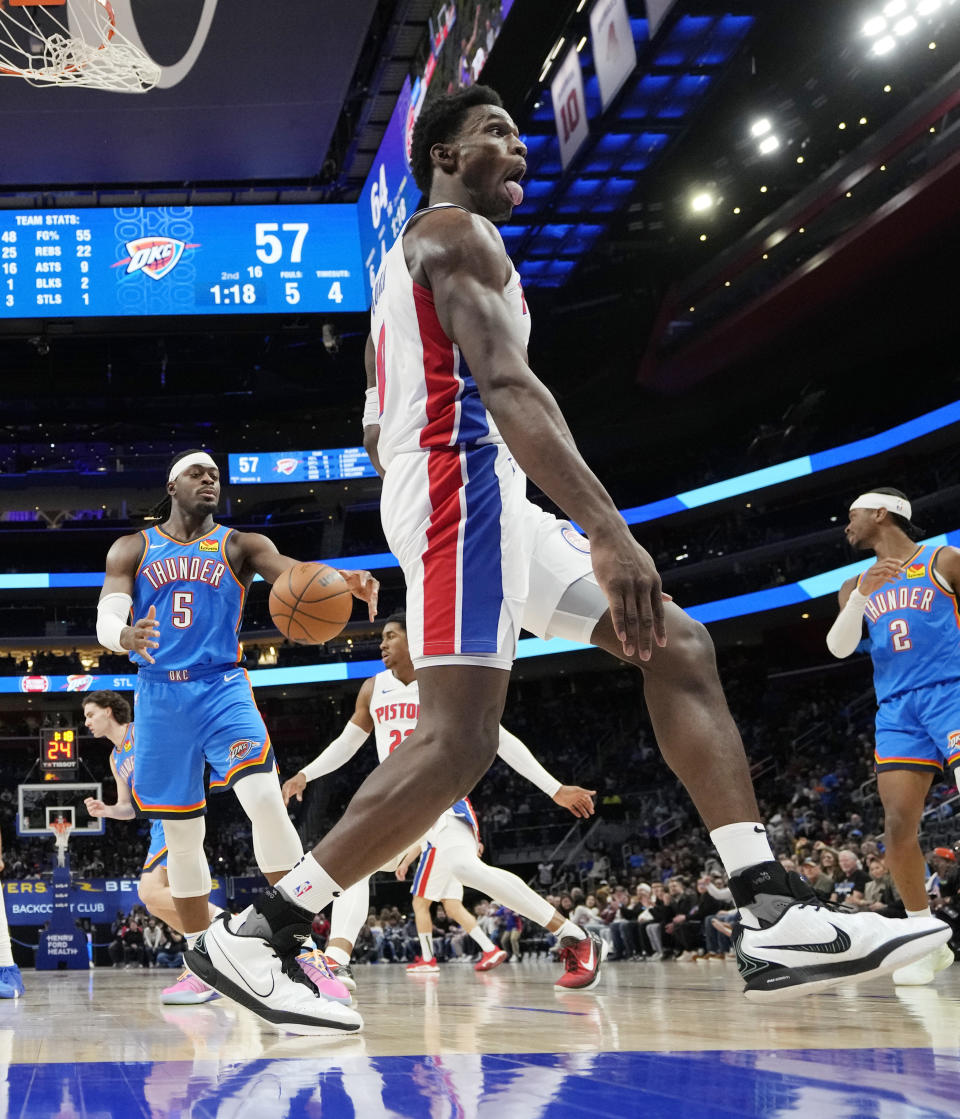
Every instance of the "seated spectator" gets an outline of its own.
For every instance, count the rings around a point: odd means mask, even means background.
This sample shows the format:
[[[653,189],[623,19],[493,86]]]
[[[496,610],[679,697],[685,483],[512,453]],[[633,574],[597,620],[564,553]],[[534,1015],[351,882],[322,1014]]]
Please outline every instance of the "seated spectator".
[[[649,915],[648,919],[642,922],[642,931],[641,938],[643,954],[656,962],[664,959],[663,929],[671,921],[675,913],[666,889],[662,884],[656,883],[653,888],[653,898],[652,903],[645,912]]]
[[[156,960],[157,967],[168,968],[182,968],[184,964],[182,953],[186,945],[184,936],[176,930],[164,925],[163,930],[163,940],[160,948],[157,953]]]
[[[358,963],[371,963],[376,962],[378,955],[378,943],[374,933],[375,916],[370,915],[359,931],[353,952],[352,958]]]
[[[822,870],[820,862],[811,855],[800,864],[799,873],[822,899],[828,901],[833,891],[834,885],[833,878]]]
[[[867,862],[869,880],[864,889],[864,903],[861,908],[887,916],[902,916],[904,911],[899,894],[883,859],[878,856],[869,856]]]
[[[611,959],[638,959],[641,954],[638,920],[651,896],[650,885],[640,883],[633,895],[629,895],[625,889],[621,888],[616,891],[615,898],[618,904],[617,915],[610,925],[613,944]]]
[[[508,952],[508,963],[519,963],[521,958],[520,940],[523,928],[523,920],[518,914],[504,906],[499,906],[496,911],[496,916],[499,923],[499,938],[497,942],[500,948]]]
[[[150,916],[143,930],[143,940],[144,962],[147,967],[155,967],[157,954],[163,942],[163,929],[155,917]]]
[[[865,902],[864,891],[868,881],[868,877],[861,867],[860,860],[854,852],[847,848],[837,853],[840,866],[840,874],[834,879],[834,889],[829,900],[836,904],[842,904],[855,908],[861,908]]]

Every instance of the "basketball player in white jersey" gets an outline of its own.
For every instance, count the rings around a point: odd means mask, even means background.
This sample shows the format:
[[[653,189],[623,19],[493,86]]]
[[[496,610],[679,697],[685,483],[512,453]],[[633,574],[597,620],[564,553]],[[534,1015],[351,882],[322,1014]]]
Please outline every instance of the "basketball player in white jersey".
[[[420,688],[421,718],[409,741],[369,775],[338,824],[280,881],[237,918],[215,922],[189,960],[215,986],[230,973],[241,973],[251,993],[269,983],[272,948],[286,928],[308,929],[313,914],[410,843],[479,780],[496,754],[499,722],[521,626],[549,635],[579,635],[644,670],[647,705],[665,758],[689,789],[724,863],[742,917],[736,947],[748,995],[762,999],[802,994],[829,984],[886,972],[923,955],[950,935],[940,921],[893,922],[873,914],[837,914],[814,908],[815,894],[774,859],[756,803],[742,743],[727,709],[707,631],[672,603],[664,604],[655,567],[580,454],[553,397],[527,364],[529,316],[520,281],[495,226],[522,203],[526,148],[496,92],[482,85],[429,101],[418,119],[412,140],[412,172],[430,205],[412,216],[382,263],[374,284],[371,323],[377,385],[378,462],[385,473],[380,511],[387,542],[401,563],[407,587],[408,638]],[[569,526],[528,505],[525,474],[586,533],[589,543]],[[557,566],[558,539],[574,554]],[[587,945],[564,944],[564,951],[589,951]]]
[[[414,906],[422,948],[425,943],[423,924],[424,903],[429,918],[429,900],[443,900],[451,917],[460,923],[483,952],[476,970],[490,970],[505,958],[461,904],[463,884],[454,881],[454,871],[443,868],[454,856],[452,840],[459,838],[466,851],[456,853],[469,868],[465,884],[488,893],[555,933],[562,925],[565,935],[580,940],[587,934],[567,921],[515,875],[477,862],[477,830],[472,808],[466,800],[459,802],[433,826],[438,835],[433,847],[441,849],[440,866],[430,859],[430,869],[417,874]],[[285,802],[295,795],[299,801],[308,782],[335,771],[352,758],[374,731],[379,761],[383,762],[415,729],[419,715],[419,691],[407,641],[405,613],[398,612],[387,619],[382,630],[381,649],[385,670],[365,680],[358,694],[355,711],[339,737],[303,769],[282,785]],[[333,961],[336,977],[355,990],[355,980],[349,964],[356,938],[369,912],[369,877],[363,878],[334,900],[326,955]],[[586,818],[594,813],[593,790],[564,785],[546,771],[520,740],[501,727],[497,756],[575,816]],[[379,869],[403,877],[421,845],[397,855]],[[585,986],[596,981],[602,959],[598,942],[589,973],[577,974],[578,985]],[[573,979],[568,970],[563,977],[568,986]],[[450,815],[450,828],[442,827]],[[423,958],[429,963],[433,951]]]

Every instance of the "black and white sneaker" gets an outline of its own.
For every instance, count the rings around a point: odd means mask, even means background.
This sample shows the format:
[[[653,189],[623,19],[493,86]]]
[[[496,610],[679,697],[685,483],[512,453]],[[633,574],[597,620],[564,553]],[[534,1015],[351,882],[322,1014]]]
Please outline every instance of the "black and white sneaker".
[[[889,973],[927,954],[948,940],[952,930],[940,919],[890,919],[875,913],[855,913],[824,903],[797,874],[785,872],[779,863],[770,862],[747,868],[729,882],[736,904],[749,907],[760,927],[739,923],[732,935],[739,971],[746,984],[745,996],[756,1001],[786,1000],[817,992],[842,982],[857,982]]]
[[[327,963],[334,975],[349,991],[354,992],[358,989],[351,964],[342,965],[332,960],[328,955],[326,958]]]
[[[222,913],[183,956],[190,970],[207,984],[251,1010],[265,1020],[291,1033],[332,1035],[356,1032],[362,1028],[363,1020],[358,1012],[340,1003],[324,998],[295,960],[303,940],[310,936],[310,915],[301,911],[276,890],[270,889],[252,906],[236,917]]]

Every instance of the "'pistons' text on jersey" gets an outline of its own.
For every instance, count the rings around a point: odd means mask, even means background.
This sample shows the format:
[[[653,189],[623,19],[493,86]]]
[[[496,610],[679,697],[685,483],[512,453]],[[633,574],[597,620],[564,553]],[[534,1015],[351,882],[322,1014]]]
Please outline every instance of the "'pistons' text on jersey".
[[[865,611],[874,668],[874,682],[878,702],[920,687],[960,678],[960,613],[955,592],[957,588],[949,589],[936,574],[936,561],[940,547],[921,546],[903,566],[902,573],[896,581],[885,585],[869,596]]]

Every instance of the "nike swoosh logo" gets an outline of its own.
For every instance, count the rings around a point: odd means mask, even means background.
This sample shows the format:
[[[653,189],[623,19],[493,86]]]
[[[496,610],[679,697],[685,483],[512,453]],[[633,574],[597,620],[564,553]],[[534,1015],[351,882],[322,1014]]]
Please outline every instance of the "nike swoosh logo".
[[[224,682],[228,683],[242,674],[242,669],[241,671],[228,674],[224,675]]]
[[[814,952],[828,954],[840,954],[848,950],[851,944],[851,938],[846,932],[834,925],[830,925],[835,929],[836,936],[831,942],[817,943],[806,943],[782,945],[763,945],[763,949],[806,952]]]
[[[595,966],[595,950],[592,939],[590,941],[590,953],[586,962],[585,966],[587,970],[594,970]]]
[[[159,548],[165,546],[161,543],[159,544],[153,544],[149,545],[149,548],[152,549]]]

